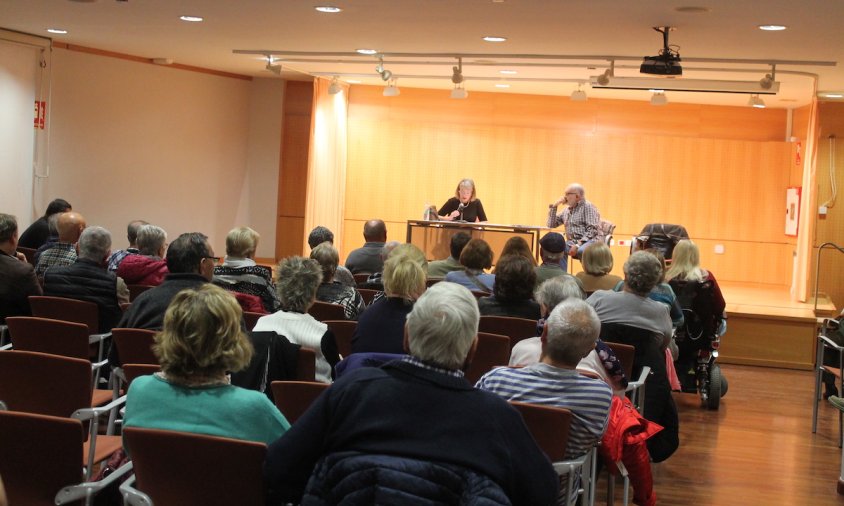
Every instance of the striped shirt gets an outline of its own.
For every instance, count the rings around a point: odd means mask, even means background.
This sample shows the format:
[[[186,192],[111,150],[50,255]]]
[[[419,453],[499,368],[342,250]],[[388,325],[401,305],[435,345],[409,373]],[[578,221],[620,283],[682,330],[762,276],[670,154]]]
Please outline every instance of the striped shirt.
[[[575,242],[582,244],[590,241],[597,240],[601,237],[600,222],[600,215],[596,207],[590,201],[582,200],[573,208],[566,205],[561,213],[557,216],[556,212],[557,208],[552,205],[549,209],[549,214],[547,224],[548,228],[555,228],[564,223],[567,238],[569,242]]]

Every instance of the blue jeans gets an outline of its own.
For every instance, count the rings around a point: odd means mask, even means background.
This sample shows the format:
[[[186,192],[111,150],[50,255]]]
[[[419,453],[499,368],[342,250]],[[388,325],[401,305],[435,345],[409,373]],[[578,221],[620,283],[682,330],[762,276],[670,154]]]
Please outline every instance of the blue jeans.
[[[567,260],[571,247],[577,245],[579,241],[573,240],[566,240],[566,255],[560,260],[560,264],[563,269],[568,272]],[[588,245],[595,241],[594,240],[590,240],[581,245],[578,246],[577,252],[574,258],[578,259],[578,260],[582,258],[583,252]]]

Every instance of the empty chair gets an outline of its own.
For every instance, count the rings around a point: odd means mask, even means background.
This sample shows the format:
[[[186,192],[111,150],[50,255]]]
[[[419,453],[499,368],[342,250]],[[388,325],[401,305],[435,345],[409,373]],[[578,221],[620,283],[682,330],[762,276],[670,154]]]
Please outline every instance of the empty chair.
[[[478,332],[483,332],[509,336],[510,340],[510,345],[511,349],[515,344],[523,339],[536,336],[537,332],[537,321],[522,318],[495,316],[480,316]]]
[[[190,505],[233,504],[264,505],[264,493],[262,468],[266,452],[266,444],[198,434],[132,427],[125,427],[123,436],[133,464],[134,476],[119,487],[127,504]]]
[[[157,365],[159,362],[152,350],[152,346],[154,342],[155,331],[144,329],[120,328],[116,328],[112,330],[112,337],[121,363],[148,364],[153,364]]]
[[[104,356],[103,340],[111,334],[107,333],[99,333],[99,309],[95,303],[86,301],[58,297],[40,296],[29,296],[33,316],[80,323],[87,325],[91,343],[98,343],[97,361],[101,361]]]
[[[306,411],[317,397],[330,386],[325,383],[310,381],[274,381],[271,385],[275,404],[285,417],[292,425]]]
[[[32,317],[8,317],[6,321],[14,348],[21,351],[31,351],[77,358],[85,360],[89,360],[89,328],[84,324],[46,318]]]
[[[346,320],[324,320],[323,322],[326,324],[333,334],[336,341],[339,354],[343,357],[349,356],[352,352],[352,346],[351,342],[354,332],[357,327],[357,322]]]
[[[483,332],[479,332],[477,348],[465,376],[468,381],[473,384],[477,382],[483,374],[489,371],[495,366],[505,366],[508,364],[510,355],[510,340],[507,336],[488,333]]]
[[[324,322],[328,320],[341,320],[345,319],[344,307],[342,305],[318,301],[316,301],[307,312],[317,320]]]

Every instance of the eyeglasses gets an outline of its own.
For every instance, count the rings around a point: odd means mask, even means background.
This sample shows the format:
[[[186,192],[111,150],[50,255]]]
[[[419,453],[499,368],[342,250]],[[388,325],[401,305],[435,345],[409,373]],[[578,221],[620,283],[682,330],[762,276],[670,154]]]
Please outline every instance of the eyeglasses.
[[[574,192],[569,192],[565,194],[566,196],[571,195],[578,195],[578,193]]]
[[[220,261],[221,257],[211,256],[206,256],[202,258],[205,259],[210,259],[214,261],[214,263],[218,263]]]

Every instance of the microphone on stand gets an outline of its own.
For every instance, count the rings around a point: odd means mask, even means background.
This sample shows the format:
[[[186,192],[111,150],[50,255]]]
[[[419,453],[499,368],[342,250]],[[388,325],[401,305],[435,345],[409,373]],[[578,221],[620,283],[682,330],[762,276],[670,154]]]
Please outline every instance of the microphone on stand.
[[[464,221],[463,217],[463,213],[466,206],[461,202],[462,203],[459,203],[457,210],[460,216],[460,221]]]

